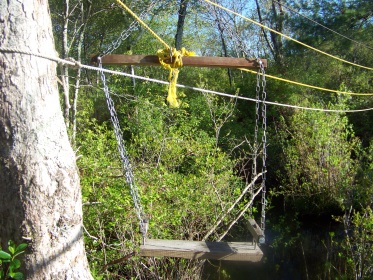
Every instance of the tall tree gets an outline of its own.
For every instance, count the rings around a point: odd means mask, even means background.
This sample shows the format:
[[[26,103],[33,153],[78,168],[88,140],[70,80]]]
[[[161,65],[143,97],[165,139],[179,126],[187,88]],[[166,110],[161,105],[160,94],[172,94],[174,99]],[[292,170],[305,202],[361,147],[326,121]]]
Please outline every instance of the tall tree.
[[[183,32],[184,28],[185,19],[187,12],[187,6],[189,1],[187,0],[180,0],[180,5],[179,7],[178,16],[177,31],[175,37],[175,46],[177,50],[181,49],[182,45]]]
[[[0,215],[0,233],[1,245],[5,245],[8,239],[12,239],[17,242],[26,241],[30,244],[25,260],[25,279],[92,279],[85,254],[82,233],[82,212],[80,188],[75,156],[69,143],[60,106],[56,80],[56,63],[45,59],[15,52],[7,53],[0,52]],[[0,10],[1,25],[0,47],[12,48],[16,47],[32,52],[55,56],[51,24],[47,0],[1,1]]]
[[[283,44],[281,36],[273,32],[268,33],[262,28],[263,35],[267,44],[268,49],[270,50],[273,57],[276,62],[281,65],[283,64]],[[281,1],[271,0],[271,6],[269,14],[264,17],[269,18],[269,24],[271,28],[281,33],[283,32],[284,13],[282,8]],[[263,13],[262,9],[259,4],[258,0],[256,0],[256,6],[259,19],[260,23],[264,23]]]

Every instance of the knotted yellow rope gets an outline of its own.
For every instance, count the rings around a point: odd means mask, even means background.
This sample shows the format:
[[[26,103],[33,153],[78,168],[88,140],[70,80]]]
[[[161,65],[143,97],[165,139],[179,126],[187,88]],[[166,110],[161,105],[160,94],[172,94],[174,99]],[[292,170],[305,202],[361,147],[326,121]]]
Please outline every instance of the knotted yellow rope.
[[[169,78],[170,85],[169,86],[167,99],[166,99],[170,107],[177,108],[181,105],[177,98],[176,89],[177,80],[179,72],[179,68],[183,66],[182,59],[183,56],[194,56],[195,54],[194,52],[190,52],[183,48],[179,51],[175,49],[169,48],[165,49],[158,50],[157,54],[160,62],[162,66],[166,69],[170,71]]]
[[[114,0],[129,13],[145,28],[157,39],[163,44],[166,48],[157,52],[158,57],[160,62],[166,69],[170,70],[169,79],[170,84],[169,87],[167,101],[171,107],[177,108],[181,105],[177,99],[176,88],[177,80],[179,71],[178,68],[182,67],[182,56],[195,56],[194,52],[190,52],[183,48],[179,51],[173,49],[164,41],[143,21],[127,6],[120,0]]]

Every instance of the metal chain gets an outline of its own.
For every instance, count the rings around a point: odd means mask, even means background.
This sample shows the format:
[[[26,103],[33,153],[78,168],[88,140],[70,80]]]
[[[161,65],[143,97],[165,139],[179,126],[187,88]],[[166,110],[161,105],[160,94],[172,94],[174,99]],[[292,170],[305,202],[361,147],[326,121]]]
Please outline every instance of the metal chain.
[[[113,125],[116,138],[118,146],[118,149],[122,163],[122,167],[125,175],[126,180],[129,185],[131,194],[134,204],[135,210],[139,220],[140,224],[140,231],[143,236],[143,245],[145,242],[145,238],[148,226],[148,220],[145,216],[141,202],[138,189],[135,183],[132,168],[124,145],[124,141],[122,136],[122,132],[117,115],[115,108],[114,103],[110,95],[109,89],[106,82],[106,78],[102,66],[102,61],[100,56],[98,59],[101,79],[104,87],[104,90],[108,108],[110,113],[112,125]]]
[[[259,60],[260,70],[261,75],[262,79],[262,134],[262,189],[262,197],[261,201],[262,205],[261,216],[261,229],[264,235],[265,230],[266,210],[266,171],[267,149],[266,151],[267,143],[266,135],[267,131],[267,120],[266,99],[267,97],[266,88],[265,69],[263,64],[261,60]]]
[[[110,95],[109,89],[106,83],[106,78],[102,66],[102,61],[100,56],[98,59],[99,62],[100,74],[103,85],[107,103],[115,133],[118,146],[118,149],[122,163],[122,167],[126,178],[126,180],[130,187],[130,191],[134,204],[135,210],[139,220],[140,226],[140,232],[142,235],[142,243],[145,244],[147,232],[148,231],[149,221],[144,212],[141,202],[138,189],[135,183],[134,177],[129,159],[124,145],[124,141],[122,136],[122,132],[117,115],[115,108],[114,103]],[[126,30],[123,30],[119,37],[111,43],[107,49],[103,54],[104,55],[110,54],[120,46],[124,40],[126,40],[131,34],[139,25],[139,21],[134,20]],[[149,5],[147,9],[142,12],[139,17],[144,18],[150,11],[155,5],[159,1],[153,0]]]
[[[256,99],[255,112],[256,116],[255,123],[254,140],[252,160],[253,160],[251,177],[251,181],[253,181],[257,174],[257,167],[258,147],[258,138],[259,122],[260,118],[259,111],[260,101],[259,103],[261,85],[260,82],[261,81],[260,74],[260,70],[259,68],[256,78],[257,83],[256,84]],[[254,192],[253,188],[251,191],[251,196],[253,196]],[[252,216],[252,206],[250,209],[250,216]]]
[[[121,35],[114,41],[111,44],[103,54],[104,55],[110,54],[111,53],[119,47],[123,41],[127,39],[131,34],[139,25],[139,24],[135,19],[130,25],[128,29],[122,31]]]
[[[139,26],[139,22],[135,19],[129,26],[126,30],[123,30],[119,37],[114,41],[110,44],[106,51],[102,54],[105,55],[109,54],[111,53],[119,47],[123,41],[127,39],[135,29]],[[143,11],[139,16],[140,19],[145,18],[145,17],[155,5],[155,4],[160,1],[153,0],[149,5],[146,10]]]

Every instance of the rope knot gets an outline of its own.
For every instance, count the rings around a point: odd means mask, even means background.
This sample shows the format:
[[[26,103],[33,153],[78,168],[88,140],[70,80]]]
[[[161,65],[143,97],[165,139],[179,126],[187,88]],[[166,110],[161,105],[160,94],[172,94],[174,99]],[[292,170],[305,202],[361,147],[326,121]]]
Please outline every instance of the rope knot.
[[[170,71],[169,78],[170,83],[168,92],[167,101],[169,103],[170,107],[177,108],[181,105],[177,98],[176,91],[176,87],[179,70],[183,65],[182,58],[184,56],[194,56],[195,54],[194,52],[190,52],[183,48],[179,51],[175,49],[171,48],[167,48],[165,49],[158,50],[157,55],[159,59],[160,64],[166,69]]]

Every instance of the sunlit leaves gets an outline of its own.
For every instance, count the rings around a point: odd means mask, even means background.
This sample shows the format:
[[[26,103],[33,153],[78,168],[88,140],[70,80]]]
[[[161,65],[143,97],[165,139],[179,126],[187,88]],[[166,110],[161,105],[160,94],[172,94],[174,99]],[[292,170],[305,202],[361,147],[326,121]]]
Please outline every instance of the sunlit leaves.
[[[346,199],[350,199],[349,194],[353,187],[354,183],[353,179],[357,171],[358,164],[354,157],[358,153],[359,141],[354,136],[346,117],[341,115],[316,112],[311,112],[299,111],[292,115],[287,124],[283,123],[283,134],[282,138],[285,163],[286,177],[284,184],[289,195],[303,199],[315,199],[315,207],[331,207],[335,204],[343,208]],[[309,204],[310,210],[314,207]]]

